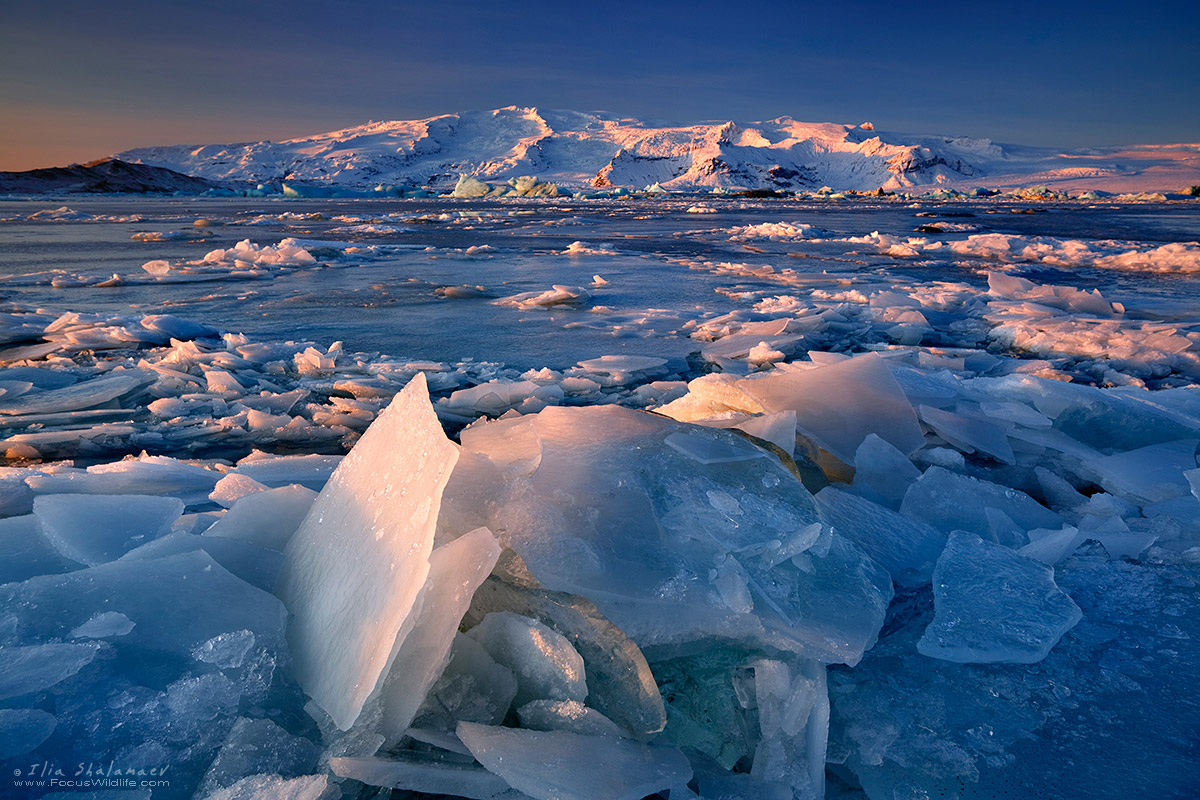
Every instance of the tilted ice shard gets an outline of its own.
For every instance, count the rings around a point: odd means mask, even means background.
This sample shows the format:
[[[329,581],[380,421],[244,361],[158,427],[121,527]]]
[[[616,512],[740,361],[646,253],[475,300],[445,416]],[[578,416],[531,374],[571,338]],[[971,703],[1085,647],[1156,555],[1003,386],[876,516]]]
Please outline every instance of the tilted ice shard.
[[[922,475],[906,455],[873,432],[865,438],[856,451],[854,461],[855,471],[852,487],[856,494],[894,510],[898,509],[909,486]]]
[[[903,515],[923,521],[946,532],[956,530],[983,531],[988,529],[987,508],[999,510],[1024,529],[1061,527],[1062,521],[1060,517],[1021,491],[967,476],[959,475],[933,465],[911,486],[905,495],[900,511]]]
[[[299,527],[315,500],[317,493],[301,485],[295,484],[288,486],[251,493],[239,498],[219,520],[203,532],[207,536],[217,536],[245,541],[272,550],[283,551],[291,537]]]
[[[906,586],[917,586],[928,583],[934,566],[945,544],[945,534],[929,525],[904,516],[864,498],[829,485],[816,494],[815,499],[822,516],[833,528],[834,532],[850,540],[883,566],[898,584]]]
[[[447,440],[430,403],[423,373],[419,373],[379,416],[332,475],[297,532],[288,543],[278,593],[292,613],[288,637],[299,683],[344,731],[351,726],[391,660],[401,627],[427,578],[438,506],[457,456],[455,446]]]
[[[970,532],[954,532],[951,536],[934,572],[935,617],[917,644],[918,651],[927,656],[963,663],[1035,663],[1043,659],[1064,633],[1075,625],[1082,616],[1080,608],[1054,583],[1054,568],[1018,554],[1006,547],[984,541]]]
[[[878,355],[868,354],[814,369],[773,371],[760,378],[749,378],[739,382],[738,387],[768,411],[796,410],[798,428],[813,437],[822,447],[847,464],[853,463],[855,452],[868,434],[875,433],[905,454],[915,451],[923,442],[923,435],[915,413],[888,366]]]
[[[458,725],[458,735],[478,761],[513,787],[539,800],[637,800],[659,791],[686,784],[692,778],[692,770],[683,753],[674,748],[657,747],[609,736],[588,736],[560,731],[535,731],[487,726],[464,722]]]
[[[500,554],[500,548],[491,532],[484,528],[479,528],[435,549],[430,556],[430,570],[414,626],[399,646],[389,671],[381,686],[382,732],[391,744],[400,740],[411,723],[427,693],[449,661],[451,645],[474,592],[492,570]]]

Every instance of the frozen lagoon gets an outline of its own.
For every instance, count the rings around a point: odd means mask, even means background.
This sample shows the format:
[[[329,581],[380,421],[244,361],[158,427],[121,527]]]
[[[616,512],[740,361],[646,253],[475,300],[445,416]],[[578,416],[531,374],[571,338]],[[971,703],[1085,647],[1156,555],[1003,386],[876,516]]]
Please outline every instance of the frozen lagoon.
[[[0,422],[5,428],[2,645],[9,678],[1,756],[20,762],[173,764],[178,782],[152,796],[247,796],[247,791],[369,794],[355,781],[469,796],[796,796],[941,797],[1193,796],[1198,789],[1196,576],[1200,530],[1196,484],[1200,213],[1194,205],[762,201],[692,198],[645,201],[447,202],[111,200],[0,204],[6,301]],[[330,666],[294,621],[328,612],[319,569],[350,552],[374,560],[404,511],[385,511],[363,475],[329,484],[362,488],[357,499],[314,494],[391,397],[420,373],[433,396],[432,412],[461,444],[444,490],[433,478],[418,491],[436,521],[404,534],[416,552],[385,618],[349,603],[342,625],[385,627],[356,667]],[[558,785],[593,768],[599,752],[630,776],[630,786]],[[309,506],[384,520],[364,541]],[[423,472],[402,449],[386,446],[367,471]],[[187,630],[166,630],[157,618],[169,606]],[[332,556],[312,549],[337,530]],[[660,410],[675,422],[612,407]]]

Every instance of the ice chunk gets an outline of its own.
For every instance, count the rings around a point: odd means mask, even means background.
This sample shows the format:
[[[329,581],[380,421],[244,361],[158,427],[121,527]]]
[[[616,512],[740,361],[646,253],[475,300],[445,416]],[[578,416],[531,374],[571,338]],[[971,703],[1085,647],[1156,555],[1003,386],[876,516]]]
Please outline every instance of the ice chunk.
[[[43,534],[64,557],[83,564],[94,565],[114,560],[134,548],[168,533],[171,525],[184,511],[184,503],[176,498],[139,495],[69,495],[41,495],[34,500],[34,515]]]
[[[511,670],[498,664],[476,641],[462,634],[456,634],[451,647],[449,663],[431,689],[418,717],[432,724],[447,726],[452,730],[457,722],[463,720],[497,725],[504,720],[517,691],[517,681]]]
[[[479,625],[467,632],[468,636],[476,641],[500,664],[512,670],[517,679],[517,693],[514,702],[519,706],[540,699],[584,701],[588,693],[583,659],[565,637],[533,619],[510,612],[494,612],[485,616]]]
[[[1108,491],[1136,503],[1158,502],[1187,494],[1190,490],[1190,485],[1183,472],[1196,468],[1196,450],[1200,440],[1187,439],[1151,445],[1086,462],[1085,466],[1096,475],[1102,486]]]
[[[305,739],[290,734],[269,719],[251,719],[242,717],[236,721],[197,788],[195,796],[202,797],[233,785],[245,777],[266,773],[286,778],[292,778],[310,773],[316,768],[321,748]]]
[[[135,623],[123,614],[119,612],[100,612],[83,624],[73,630],[69,634],[70,638],[89,638],[98,639],[126,635],[134,628]]]
[[[277,487],[296,483],[320,492],[342,460],[343,456],[311,455],[273,456],[260,453],[254,453],[238,462],[236,473],[250,477],[268,486]]]
[[[982,531],[988,528],[985,508],[991,508],[1001,511],[1023,529],[1060,527],[1063,519],[1022,492],[978,479],[956,474],[935,465],[927,469],[907,492],[901,505],[901,514],[924,521],[948,533],[954,530]]]
[[[591,293],[584,287],[554,284],[551,289],[540,292],[534,291],[517,294],[494,301],[495,305],[514,306],[523,310],[561,306],[576,306],[588,303],[591,299]]]
[[[664,441],[671,448],[701,464],[708,465],[750,460],[766,457],[767,453],[747,442],[731,438],[724,440],[718,440],[702,435],[684,432],[676,432],[667,436]]]
[[[90,466],[86,471],[62,470],[53,473],[30,475],[25,482],[38,494],[56,493],[129,495],[171,495],[179,497],[186,503],[203,502],[221,476],[217,472],[188,464],[169,457],[144,455],[138,458]]]
[[[430,569],[413,627],[400,645],[381,688],[382,720],[380,730],[391,743],[398,742],[415,717],[422,702],[448,662],[451,646],[474,592],[492,570],[500,554],[500,548],[491,532],[485,528],[479,528],[435,549],[430,556]]]
[[[1056,530],[1044,529],[1035,529],[1028,531],[1029,542],[1016,550],[1021,555],[1051,565],[1057,563],[1074,552],[1086,537],[1073,526],[1064,526]]]
[[[854,459],[855,473],[852,485],[853,491],[861,496],[894,510],[898,509],[905,493],[910,485],[921,476],[921,472],[905,454],[877,435],[873,433],[867,436],[856,451]]]
[[[606,618],[592,602],[583,597],[542,589],[521,587],[492,575],[477,591],[472,601],[470,618],[478,620],[491,611],[509,610],[540,621],[568,638],[585,661],[588,686],[588,703],[639,738],[661,732],[666,722],[663,700],[645,656],[623,631]]]
[[[830,486],[822,489],[815,497],[821,515],[832,527],[834,532],[850,540],[887,570],[898,584],[906,586],[918,586],[929,582],[934,566],[945,544],[945,534],[921,521],[909,518],[849,492]]]
[[[960,663],[1036,663],[1045,657],[1066,631],[1070,630],[1083,617],[1079,607],[1055,584],[1053,568],[1022,556],[1003,546],[984,541],[973,534],[959,531],[952,534],[934,572],[935,617],[916,646],[923,655]]]
[[[619,726],[603,714],[577,701],[537,700],[526,704],[516,710],[522,728],[541,731],[561,730],[584,735],[602,735],[624,737],[628,736]]]
[[[184,532],[174,532],[135,549],[126,554],[120,561],[135,561],[163,558],[189,552],[203,551],[224,568],[240,579],[267,592],[273,592],[283,561],[282,554],[250,543],[221,537],[207,537]]]
[[[814,369],[774,371],[763,376],[740,381],[737,386],[768,411],[795,410],[799,429],[813,437],[819,444],[845,463],[853,463],[854,453],[868,434],[875,433],[904,453],[911,453],[922,445],[923,437],[916,415],[886,363],[877,354],[868,354]]]
[[[234,472],[226,475],[218,481],[209,495],[209,499],[225,508],[231,508],[237,500],[249,494],[264,491],[269,487],[247,475]]]
[[[288,544],[278,593],[293,615],[287,633],[299,683],[344,731],[353,723],[393,657],[398,636],[427,577],[439,502],[458,455],[455,448],[446,438],[429,401],[424,374],[418,373],[384,410],[334,472],[303,523]]]
[[[330,758],[330,769],[337,776],[356,780],[369,785],[439,795],[470,798],[474,800],[489,800],[511,791],[507,782],[499,776],[475,764],[443,757],[439,758],[428,754],[406,754],[394,759],[341,757]]]
[[[0,700],[27,695],[49,688],[74,675],[93,661],[103,645],[97,643],[49,644],[0,647]]]
[[[686,757],[677,749],[651,746],[609,736],[586,736],[560,731],[543,732],[487,726],[463,722],[458,725],[458,735],[479,762],[514,788],[540,800],[591,800],[599,796],[618,800],[637,800],[659,791],[686,784],[693,775]]]
[[[9,759],[33,751],[45,741],[54,731],[56,724],[56,716],[37,709],[25,708],[21,709],[0,709],[0,759]]]
[[[283,551],[291,537],[297,530],[315,501],[318,493],[298,484],[285,487],[250,493],[237,500],[226,513],[204,532],[204,536],[217,536],[239,540],[272,550]]]
[[[766,415],[753,417],[734,425],[737,429],[763,440],[767,441],[777,446],[789,456],[794,456],[796,443],[796,416],[794,411],[789,410]]]

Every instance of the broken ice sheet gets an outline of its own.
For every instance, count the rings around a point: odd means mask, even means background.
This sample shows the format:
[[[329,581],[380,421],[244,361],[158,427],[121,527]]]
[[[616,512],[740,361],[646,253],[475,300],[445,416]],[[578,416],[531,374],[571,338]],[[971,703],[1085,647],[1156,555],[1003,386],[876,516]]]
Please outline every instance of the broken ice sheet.
[[[422,702],[449,660],[452,643],[475,591],[495,565],[501,551],[494,537],[486,528],[479,528],[435,549],[430,556],[430,570],[412,629],[399,645],[389,671],[380,688],[382,711],[381,730],[392,744],[401,739],[416,715]]]
[[[935,616],[917,645],[918,651],[927,656],[962,663],[1035,663],[1043,659],[1060,638],[1080,620],[1082,614],[1078,606],[1055,585],[1053,568],[1018,554],[1006,547],[984,541],[971,533],[955,532],[950,535],[946,548],[936,565],[933,577]]]
[[[464,436],[464,447],[491,458],[502,474],[514,462],[505,441],[524,429],[540,447],[540,458],[532,464],[523,448],[516,456],[523,469],[512,471],[489,503],[488,525],[519,554],[537,580],[548,589],[586,596],[640,646],[674,647],[704,637],[768,644],[825,661],[857,660],[874,635],[891,592],[889,578],[861,552],[844,542],[813,562],[817,574],[811,577],[790,561],[775,561],[772,554],[817,519],[811,497],[795,475],[778,460],[734,433],[689,425],[616,406],[578,408],[550,407],[535,416],[481,425],[473,437]],[[839,601],[818,600],[819,588],[835,591]],[[506,437],[483,437],[492,425],[503,426]]]
[[[419,373],[395,398],[336,469],[300,527],[288,543],[278,593],[292,613],[287,635],[299,683],[343,731],[350,728],[395,654],[399,635],[428,573],[438,506],[458,453],[447,439],[430,403],[423,373]]]
[[[905,454],[915,451],[924,441],[916,415],[888,366],[878,355],[868,353],[854,358],[813,369],[797,369],[767,373],[763,376],[739,381],[738,387],[768,411],[796,410],[798,428],[811,435],[828,451],[845,463],[853,464],[855,452],[869,433],[875,433]]]
[[[83,564],[94,565],[114,560],[136,547],[158,538],[168,532],[171,524],[183,513],[184,503],[176,498],[127,494],[123,495],[63,494],[38,496],[34,502],[34,515],[44,536],[64,557]]]

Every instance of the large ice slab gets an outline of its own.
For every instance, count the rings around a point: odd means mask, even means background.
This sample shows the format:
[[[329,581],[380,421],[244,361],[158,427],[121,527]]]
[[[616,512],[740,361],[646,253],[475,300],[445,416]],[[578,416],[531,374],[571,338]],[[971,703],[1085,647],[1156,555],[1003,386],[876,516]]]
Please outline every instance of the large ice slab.
[[[475,591],[493,569],[500,554],[500,548],[491,532],[481,527],[435,549],[430,556],[430,570],[412,629],[400,644],[380,691],[382,710],[381,731],[392,744],[400,740],[415,717],[422,702],[449,660],[452,643]]]
[[[24,709],[0,709],[0,759],[8,759],[25,754],[37,748],[50,736],[56,725],[56,719],[52,714],[36,709],[22,708]]]
[[[506,478],[489,504],[488,526],[519,554],[537,580],[549,589],[587,597],[640,646],[674,647],[702,638],[750,642],[803,653],[821,661],[857,660],[874,635],[891,592],[889,577],[859,551],[839,544],[798,565],[793,559],[816,543],[816,512],[806,488],[779,460],[735,433],[691,425],[618,407],[550,407],[535,416],[486,424],[463,434],[464,447],[488,456]],[[835,591],[839,601],[816,600],[817,586]]]
[[[0,584],[25,580],[33,576],[65,572],[78,568],[80,564],[63,556],[44,536],[34,515],[27,515],[0,518]]]
[[[447,440],[430,403],[423,373],[419,373],[393,400],[336,469],[297,532],[288,543],[278,593],[292,613],[288,637],[299,683],[343,730],[351,726],[391,661],[400,631],[428,575],[438,504],[457,457],[456,447]]]
[[[9,415],[36,413],[68,412],[95,407],[126,394],[152,381],[153,373],[135,370],[117,372],[61,388],[32,392],[17,397],[0,399],[0,414]]]
[[[0,606],[19,619],[24,636],[34,640],[62,639],[91,620],[101,611],[119,613],[135,624],[128,634],[113,639],[118,648],[131,647],[145,659],[150,651],[190,660],[195,647],[226,632],[243,630],[254,631],[258,644],[281,652],[285,610],[276,598],[229,573],[204,552],[188,552],[167,557],[147,560],[124,559],[61,575],[38,576],[21,583],[0,586]]]
[[[1082,615],[1078,606],[1054,583],[1054,568],[1018,554],[1006,547],[988,542],[971,533],[954,532],[934,570],[935,617],[917,644],[918,651],[927,656],[962,663],[1035,663],[1043,659],[1064,633],[1078,623]]]
[[[686,785],[692,776],[692,768],[678,749],[652,746],[610,736],[587,736],[561,731],[535,731],[487,726],[464,722],[458,725],[457,734],[478,761],[513,787],[539,800],[594,800],[601,797],[616,800],[638,800],[656,792]]]
[[[52,643],[37,645],[0,647],[0,700],[31,694],[53,686],[75,674],[95,659],[102,645],[95,643],[66,644]]]

